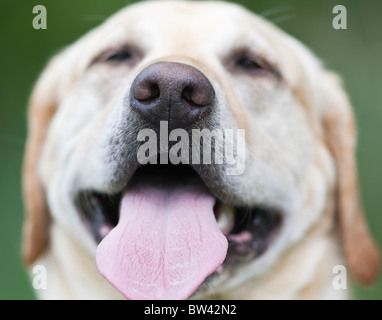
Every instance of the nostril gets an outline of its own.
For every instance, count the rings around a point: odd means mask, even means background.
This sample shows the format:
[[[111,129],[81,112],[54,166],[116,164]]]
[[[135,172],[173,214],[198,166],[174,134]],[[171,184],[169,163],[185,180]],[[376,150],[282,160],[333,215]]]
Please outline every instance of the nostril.
[[[192,101],[192,96],[193,88],[190,86],[186,86],[182,92],[181,98],[190,104],[194,104],[193,99]]]
[[[214,99],[214,91],[212,87],[207,84],[202,83],[198,86],[199,85],[189,85],[184,88],[182,92],[181,98],[189,104],[193,106],[200,107],[204,107],[212,104]]]
[[[134,87],[133,94],[135,98],[136,99],[141,102],[151,102],[159,98],[160,94],[160,90],[158,84],[154,82],[142,82],[140,83],[139,83]]]

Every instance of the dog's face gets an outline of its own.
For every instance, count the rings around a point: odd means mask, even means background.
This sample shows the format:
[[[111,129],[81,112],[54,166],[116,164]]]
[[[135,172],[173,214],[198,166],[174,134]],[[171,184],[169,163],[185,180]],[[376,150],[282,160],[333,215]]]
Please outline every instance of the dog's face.
[[[30,137],[25,169],[27,209],[32,212],[26,225],[27,258],[30,263],[41,253],[45,243],[46,211],[50,212],[53,222],[65,228],[87,252],[97,256],[98,267],[103,275],[127,297],[187,297],[195,291],[201,295],[229,289],[265,272],[319,221],[325,219],[333,220],[334,207],[339,208],[341,225],[347,252],[350,247],[356,256],[350,264],[365,282],[374,275],[375,256],[372,242],[354,204],[358,202],[353,154],[355,132],[348,103],[334,77],[323,70],[320,64],[304,47],[269,23],[237,6],[223,3],[149,2],[124,9],[55,58],[41,79],[32,98]],[[194,129],[216,130],[225,134],[246,130],[235,140],[236,164],[241,169],[232,175],[232,164],[194,162],[192,145]],[[179,138],[164,146],[161,134],[162,123],[170,131],[179,129],[190,138],[189,152],[182,156],[183,164],[141,164],[138,154],[146,141],[141,132],[152,132],[159,139],[151,143],[154,153],[151,163],[165,159]],[[209,149],[217,153],[217,144],[203,139],[202,150]],[[364,239],[358,250],[352,242],[354,231]],[[357,269],[360,254],[371,259],[366,262],[369,266]],[[356,220],[363,230],[351,231]],[[166,278],[161,285],[154,281],[159,277]],[[127,285],[118,285],[122,278],[127,278]],[[346,191],[338,187],[341,178]],[[349,210],[355,214],[347,219]]]

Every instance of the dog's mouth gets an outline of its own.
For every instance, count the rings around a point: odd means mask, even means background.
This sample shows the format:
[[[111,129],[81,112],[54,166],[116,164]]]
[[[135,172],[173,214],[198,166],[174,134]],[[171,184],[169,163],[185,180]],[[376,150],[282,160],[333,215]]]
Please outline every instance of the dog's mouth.
[[[116,288],[128,298],[175,299],[189,297],[206,278],[216,276],[223,270],[254,259],[266,251],[280,228],[282,216],[279,210],[262,206],[248,207],[233,206],[213,196],[213,192],[203,181],[195,170],[189,165],[149,165],[139,167],[121,192],[113,195],[92,191],[84,191],[79,193],[76,200],[77,205],[88,228],[99,245],[97,251],[97,264],[100,271]]]

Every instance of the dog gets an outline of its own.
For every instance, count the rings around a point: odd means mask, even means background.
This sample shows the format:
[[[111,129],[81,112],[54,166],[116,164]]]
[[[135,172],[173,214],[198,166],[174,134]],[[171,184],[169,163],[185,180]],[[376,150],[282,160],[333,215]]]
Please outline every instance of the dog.
[[[335,286],[335,276],[347,276],[362,284],[374,283],[379,269],[378,249],[368,229],[359,198],[355,156],[356,128],[350,103],[338,76],[324,68],[319,60],[299,42],[262,18],[237,5],[221,2],[149,1],[128,6],[54,57],[39,79],[31,96],[29,110],[29,126],[23,173],[23,190],[26,212],[23,233],[23,258],[28,268],[38,265],[46,269],[46,289],[36,292],[43,299],[299,299],[342,299],[351,297],[350,290],[342,290]],[[143,135],[142,131],[158,135],[163,126],[169,133],[190,134],[197,130],[243,130],[244,147],[233,146],[237,154],[243,150],[245,167],[239,174],[228,174],[228,163],[193,163],[191,156],[193,149],[175,164],[168,160],[170,147],[176,147],[177,138],[166,145]],[[154,149],[145,163],[138,161],[138,155],[145,142]],[[218,143],[205,139],[196,146],[217,151]],[[338,266],[343,267],[345,274],[335,274]]]

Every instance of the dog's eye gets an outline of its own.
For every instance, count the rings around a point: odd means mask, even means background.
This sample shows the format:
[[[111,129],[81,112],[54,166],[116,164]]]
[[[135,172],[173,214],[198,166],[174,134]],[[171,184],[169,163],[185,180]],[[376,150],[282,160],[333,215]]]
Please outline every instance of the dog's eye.
[[[124,49],[123,51],[117,52],[113,54],[112,54],[106,58],[106,61],[123,62],[128,62],[132,60],[133,58],[133,54],[130,50]]]
[[[236,67],[246,71],[250,71],[259,70],[263,69],[261,65],[253,59],[249,57],[245,56],[242,56],[238,58],[236,62]]]
[[[136,63],[143,56],[140,50],[136,48],[128,46],[121,46],[123,47],[107,49],[99,54],[91,61],[90,66],[101,63],[107,63],[116,65],[121,64],[132,65]]]
[[[234,51],[232,55],[230,55],[226,61],[227,66],[230,71],[235,74],[242,74],[257,77],[257,76],[264,77],[270,75],[274,75],[277,79],[282,80],[281,74],[277,68],[260,55],[245,49],[246,50],[238,50]]]

